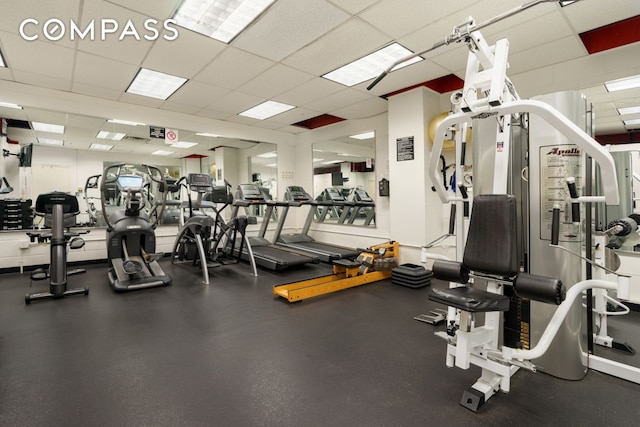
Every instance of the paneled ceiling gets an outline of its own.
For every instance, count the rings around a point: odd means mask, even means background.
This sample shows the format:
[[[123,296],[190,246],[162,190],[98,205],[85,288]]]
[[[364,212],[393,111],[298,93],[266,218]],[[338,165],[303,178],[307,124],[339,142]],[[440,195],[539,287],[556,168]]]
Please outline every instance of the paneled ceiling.
[[[99,129],[126,132],[129,138],[114,143],[114,151],[148,153],[163,147],[162,143],[148,139],[148,128],[109,124],[102,119],[113,118],[141,121],[151,125],[179,128],[180,139],[200,143],[192,149],[174,149],[173,157],[208,153],[214,146],[251,143],[267,132],[270,140],[307,131],[293,124],[327,113],[350,121],[385,113],[388,102],[380,96],[449,74],[464,78],[467,47],[460,45],[447,46],[424,55],[425,60],[392,73],[370,92],[365,89],[370,81],[349,88],[320,76],[395,41],[413,51],[422,51],[449,35],[453,27],[472,15],[478,23],[522,4],[524,0],[278,0],[229,45],[180,27],[177,40],[136,40],[132,37],[86,40],[24,40],[19,33],[20,22],[29,17],[42,23],[53,17],[86,26],[91,20],[114,19],[122,25],[130,19],[139,29],[150,16],[161,21],[172,17],[182,0],[21,0],[3,8],[0,18],[0,50],[8,67],[0,69],[0,101],[16,102],[26,107],[20,111],[0,107],[0,117],[65,124],[65,147],[87,149],[92,142],[105,143],[94,138]],[[640,43],[636,42],[589,55],[578,34],[640,15],[639,0],[582,0],[563,8],[558,2],[545,3],[482,30],[490,44],[505,36],[510,42],[510,76],[522,98],[563,90],[583,90],[594,104],[596,132],[601,135],[627,132],[615,108],[640,104],[640,89],[609,94],[602,85],[604,81],[640,74]],[[165,101],[124,92],[141,67],[183,77],[189,81]],[[268,99],[297,106],[293,109],[263,121],[237,115],[241,112]],[[13,130],[9,137],[22,143],[34,141],[36,136],[47,136],[33,130]],[[245,129],[255,136],[248,142],[229,134],[225,129]],[[214,132],[219,127],[224,138],[198,137],[196,131]],[[61,99],[56,108],[43,101],[43,94]],[[99,118],[92,112],[99,106],[103,113]]]

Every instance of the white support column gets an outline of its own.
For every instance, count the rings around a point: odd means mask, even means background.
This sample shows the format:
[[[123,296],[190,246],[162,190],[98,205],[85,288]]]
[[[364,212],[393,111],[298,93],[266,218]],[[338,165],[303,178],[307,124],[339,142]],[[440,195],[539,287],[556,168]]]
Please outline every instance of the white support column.
[[[400,262],[420,263],[420,247],[445,233],[448,225],[448,206],[443,206],[436,193],[431,190],[432,183],[428,176],[428,164],[431,153],[431,144],[427,132],[429,123],[440,111],[440,96],[422,87],[389,98],[388,116],[389,124],[390,237],[402,245]],[[397,160],[397,138],[413,137],[414,160]],[[453,160],[448,158],[447,163]]]

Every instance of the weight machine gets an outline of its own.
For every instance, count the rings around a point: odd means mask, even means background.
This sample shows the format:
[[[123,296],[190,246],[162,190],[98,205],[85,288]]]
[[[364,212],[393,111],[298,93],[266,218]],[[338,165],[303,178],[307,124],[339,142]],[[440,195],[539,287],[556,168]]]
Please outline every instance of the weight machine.
[[[615,205],[620,201],[613,157],[577,124],[587,105],[579,95],[563,94],[546,98],[568,108],[565,114],[541,100],[521,100],[507,75],[508,41],[503,38],[490,47],[478,30],[548,0],[530,2],[477,25],[471,17],[455,28],[450,35],[429,49],[396,61],[371,84],[370,89],[398,64],[452,42],[464,42],[469,49],[464,88],[451,97],[456,110],[442,121],[437,129],[429,164],[429,175],[442,202],[457,204],[456,262],[436,260],[433,266],[434,277],[451,282],[449,289],[433,289],[430,299],[448,305],[447,331],[436,333],[447,342],[446,366],[467,369],[474,364],[482,369],[481,378],[462,396],[461,405],[475,411],[497,391],[509,392],[511,375],[521,368],[544,371],[564,379],[580,379],[587,371],[579,325],[582,321],[580,307],[582,292],[593,289],[616,290],[621,298],[628,294],[628,278],[618,276],[619,283],[591,278],[582,281],[580,250],[583,238],[577,217],[569,218],[568,206],[579,213],[579,203],[585,203],[588,253],[591,248],[591,203],[598,202]],[[473,124],[473,170],[491,172],[474,176],[473,208],[466,243],[462,227],[464,198],[448,194],[439,173],[438,163],[445,139],[455,141],[456,176],[462,176],[462,155],[469,123]],[[558,200],[566,200],[572,190],[563,180],[570,177],[586,183],[584,195],[561,207],[555,206]],[[595,160],[601,168],[603,196],[591,196],[591,160]],[[587,165],[581,164],[585,152]]]

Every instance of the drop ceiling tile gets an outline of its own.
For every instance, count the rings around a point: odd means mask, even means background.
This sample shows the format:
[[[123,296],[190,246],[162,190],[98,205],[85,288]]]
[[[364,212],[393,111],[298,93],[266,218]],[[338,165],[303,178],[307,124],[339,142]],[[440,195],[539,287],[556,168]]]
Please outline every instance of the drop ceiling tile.
[[[604,26],[630,17],[640,15],[640,3],[636,0],[618,0],[613,4],[607,1],[582,1],[563,8],[562,12],[570,23],[578,33],[583,32]]]
[[[330,114],[350,120],[366,118],[381,114],[387,111],[388,104],[386,100],[379,98],[374,98],[351,105],[337,110],[329,111]]]
[[[71,0],[59,2],[55,1],[25,0],[11,2],[10,7],[7,2],[2,9],[2,19],[0,19],[0,29],[14,34],[19,36],[21,23],[27,18],[36,19],[39,24],[27,24],[23,31],[29,36],[38,36],[38,41],[47,42],[53,45],[72,48],[76,43],[70,40],[69,33],[69,22],[66,18],[74,19],[77,23],[80,11],[80,0]],[[42,31],[43,26],[50,18],[57,18],[62,20],[65,25],[65,36],[59,40],[54,42],[48,42]],[[25,39],[25,43],[29,43]]]
[[[264,15],[233,41],[233,45],[248,51],[276,61],[279,61],[299,49],[305,46],[334,28],[349,18],[348,14],[323,0],[279,0],[269,9],[268,13]]]
[[[200,107],[194,105],[180,103],[171,101],[165,101],[160,108],[164,110],[178,112],[188,114],[194,114],[202,109]]]
[[[311,80],[314,76],[281,64],[276,64],[275,66],[265,71],[237,89],[238,91],[255,95],[268,99],[272,98],[276,95],[291,89],[307,81]]]
[[[359,15],[362,19],[394,38],[399,38],[440,19],[465,8],[474,3],[477,0],[461,0],[453,2],[448,1],[446,2],[429,2],[422,0],[382,0],[366,10]],[[465,18],[468,14],[465,9],[464,14],[461,14],[461,19]]]
[[[141,14],[163,20],[172,16],[182,1],[183,0],[137,0],[133,1],[129,0],[105,0],[106,2],[111,3]]]
[[[104,88],[124,92],[127,88],[137,73],[139,68],[134,65],[121,62],[111,59],[82,52],[77,52],[76,63],[74,78],[74,82],[100,86]]]
[[[350,62],[366,55],[382,47],[390,42],[390,37],[357,18],[353,18],[310,44],[295,52],[281,62],[318,76],[334,70]]]
[[[230,117],[236,115],[231,113],[223,111],[219,111],[212,108],[206,108],[202,109],[195,113],[195,115],[202,117],[220,120],[225,120]]]
[[[191,78],[200,71],[216,56],[225,49],[227,45],[214,39],[202,35],[189,30],[181,29],[179,37],[175,40],[169,41],[162,39],[158,39],[153,45],[142,65],[146,68],[186,78]]]
[[[290,110],[268,119],[270,121],[279,123],[278,128],[284,124],[290,124],[297,123],[304,120],[315,117],[321,114],[321,112],[304,108],[299,107],[294,109]]]
[[[264,129],[276,129],[282,126],[282,123],[276,122],[269,119],[265,120],[252,119],[248,117],[243,116],[239,116],[235,115],[237,116],[232,116],[227,119],[227,121],[247,125]]]
[[[187,105],[191,105],[202,108],[214,103],[218,99],[230,92],[231,90],[203,83],[198,81],[191,80],[186,83],[170,97],[170,101]]]
[[[78,94],[87,95],[93,97],[114,100],[118,100],[122,94],[122,90],[115,90],[84,83],[74,82],[71,88],[71,91]]]
[[[132,104],[140,105],[149,107],[154,108],[158,108],[166,101],[159,99],[154,98],[123,92],[118,101],[120,101]]]
[[[237,114],[257,105],[265,101],[267,99],[235,91],[232,91],[218,99],[217,101],[211,104],[208,108],[222,112],[227,112],[233,114]]]
[[[356,14],[360,12],[366,8],[377,2],[379,0],[327,0],[331,3],[352,14]]]
[[[350,88],[332,94],[320,99],[316,100],[302,106],[311,110],[317,111],[325,113],[329,111],[345,107],[370,98],[373,96],[354,89]]]
[[[512,54],[509,59],[510,68],[506,74],[516,74],[528,70],[539,68],[572,60],[586,55],[584,48],[576,36],[570,36]]]
[[[73,83],[67,79],[61,79],[27,71],[18,70],[14,70],[13,74],[16,82],[23,83],[30,85],[50,88],[51,89],[55,89],[63,91],[70,91]]]
[[[509,51],[510,55],[524,50],[529,49],[557,40],[559,40],[574,34],[572,29],[561,15],[556,12],[553,12],[527,21],[519,25],[498,31],[492,32],[492,28],[487,29],[483,34],[490,45],[503,38],[507,38],[509,42]]]
[[[72,77],[74,57],[74,50],[49,43],[38,41],[27,42],[19,36],[8,33],[2,33],[3,54],[13,71],[21,71],[36,75],[40,74],[44,77],[48,77],[53,79],[69,81]]]
[[[287,91],[273,98],[276,101],[286,103],[292,105],[301,105],[322,98],[326,96],[340,91],[344,89],[344,86],[329,80],[320,77],[316,77]]]
[[[114,59],[139,66],[152,47],[154,42],[145,39],[143,35],[151,33],[143,28],[146,16],[104,1],[84,1],[82,16],[79,25],[84,28],[93,19],[96,23],[96,33],[93,40],[88,38],[76,41],[79,50],[85,52]],[[105,40],[101,40],[100,23],[107,18],[118,21],[118,29],[116,33],[106,35]],[[126,36],[123,40],[119,40],[120,33],[130,19],[139,33],[140,40],[136,40],[134,36]],[[160,29],[160,38],[164,32]]]
[[[274,62],[233,47],[228,47],[216,58],[198,74],[194,76],[194,80],[229,89],[235,89],[266,70],[275,64]]]

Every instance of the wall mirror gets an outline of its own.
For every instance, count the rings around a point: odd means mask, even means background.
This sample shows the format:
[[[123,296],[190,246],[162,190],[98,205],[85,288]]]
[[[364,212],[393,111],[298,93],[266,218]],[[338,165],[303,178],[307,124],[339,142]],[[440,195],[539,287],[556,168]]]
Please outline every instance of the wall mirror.
[[[606,229],[614,221],[624,218],[631,217],[635,220],[640,220],[640,152],[636,149],[614,151],[610,153],[614,159],[620,195],[620,204],[613,206],[599,204],[596,211],[598,227],[602,229]],[[625,251],[640,252],[640,237],[637,232],[623,237],[613,237],[611,243],[616,249]],[[599,186],[599,170],[597,167],[597,181]]]
[[[94,215],[101,210],[99,186],[87,182],[90,177],[102,174],[105,164],[122,163],[146,163],[156,166],[173,178],[178,178],[189,172],[209,172],[219,186],[225,178],[233,185],[233,192],[239,183],[253,182],[254,175],[273,196],[277,194],[275,145],[226,137],[184,129],[176,129],[177,143],[167,144],[164,137],[157,138],[153,128],[160,124],[146,124],[127,121],[125,117],[106,118],[29,108],[13,108],[0,106],[0,115],[3,124],[0,140],[5,156],[0,156],[0,198],[30,200],[32,204],[39,194],[51,191],[63,191],[77,196],[81,212],[76,221],[82,225],[99,227],[104,224]],[[223,168],[225,159],[221,156],[220,169],[216,168],[218,149],[227,153],[227,168]],[[31,143],[30,157],[22,156]]]
[[[355,226],[375,227],[375,206],[376,190],[375,167],[375,134],[372,130],[361,134],[346,136],[313,144],[313,166],[314,170],[312,195],[316,200],[327,202],[327,206],[318,206],[315,210],[314,222],[319,223],[325,223]]]
[[[223,145],[215,148],[215,155],[212,159],[213,163],[211,167],[219,185],[223,184],[225,180],[231,184],[234,195],[239,184],[256,184],[267,197],[274,200],[278,199],[277,172],[277,144],[236,140],[234,146]],[[265,206],[260,205],[244,209],[246,214],[261,217],[265,214]],[[275,209],[271,221],[277,221],[277,213]]]

